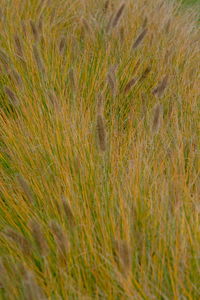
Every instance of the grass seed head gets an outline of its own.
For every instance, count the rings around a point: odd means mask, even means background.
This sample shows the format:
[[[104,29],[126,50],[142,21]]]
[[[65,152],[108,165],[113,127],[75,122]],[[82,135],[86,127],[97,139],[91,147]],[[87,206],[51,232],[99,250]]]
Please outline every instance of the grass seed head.
[[[125,274],[128,274],[130,272],[132,264],[131,253],[130,248],[127,242],[128,241],[122,240],[115,240],[114,243],[114,251],[117,263],[119,264],[122,270]]]
[[[104,152],[105,150],[106,152],[106,131],[104,121],[102,114],[98,114],[97,117],[97,129],[99,144],[100,150]]]
[[[36,45],[33,45],[33,52],[35,60],[39,70],[42,74],[45,74],[45,67],[40,53],[39,50]]]
[[[16,50],[17,55],[21,58],[24,58],[22,43],[21,39],[20,39],[19,35],[15,34],[14,38]]]
[[[66,37],[64,36],[62,36],[60,40],[59,47],[60,54],[62,54],[63,55],[65,51],[66,47]]]
[[[145,28],[139,35],[136,39],[134,43],[133,42],[132,50],[136,49],[141,43],[142,42],[144,38],[147,33],[147,28]]]
[[[155,105],[154,112],[153,120],[152,129],[153,133],[157,133],[159,129],[161,124],[162,112],[162,105],[159,103]]]
[[[63,195],[61,199],[62,199],[62,201],[63,209],[68,222],[72,225],[76,224],[75,223],[75,220],[74,215],[70,206],[70,205],[67,200]]]
[[[32,21],[34,20],[30,20],[30,23],[31,29],[36,43],[39,39],[39,35],[37,25]]]
[[[107,81],[113,96],[115,97],[117,93],[117,81],[115,72],[116,68],[116,66],[112,66],[112,68],[111,66],[107,74]]]
[[[163,94],[167,86],[168,82],[168,76],[166,75],[157,86],[153,91],[153,93],[152,91],[153,95],[158,97],[158,98],[162,97]]]
[[[4,89],[5,92],[9,99],[11,104],[17,107],[19,104],[19,100],[16,95],[9,87],[5,86]]]
[[[20,174],[17,174],[16,179],[17,177],[17,180],[26,196],[31,203],[34,203],[34,198],[33,193],[28,183],[24,177]]]
[[[120,19],[124,11],[125,5],[125,3],[122,3],[119,8],[117,12],[116,13],[116,14],[113,19],[112,24],[112,28],[116,27],[119,22]]]
[[[63,256],[66,256],[69,250],[69,242],[67,238],[66,234],[60,225],[55,221],[51,221],[50,226],[51,229],[54,237],[57,243],[58,247],[58,248],[60,252]]]
[[[18,245],[18,246],[22,251],[25,255],[30,255],[32,251],[31,245],[27,239],[20,233],[16,231],[9,227],[8,227],[4,230],[3,234],[10,239],[15,243]]]
[[[18,85],[20,87],[24,86],[23,85],[23,81],[21,76],[17,71],[16,69],[12,68],[9,70],[10,77],[11,75],[11,79],[13,79],[17,86]]]
[[[23,278],[24,295],[24,299],[27,300],[37,300],[35,299],[47,300],[47,299],[43,291],[39,285],[37,283],[32,272],[26,269]]]
[[[29,222],[29,226],[31,230],[31,232],[36,243],[38,249],[41,255],[44,256],[48,253],[48,248],[46,240],[44,235],[42,231],[41,225],[34,219],[33,219]]]
[[[10,64],[10,59],[3,49],[0,49],[0,60],[4,66],[6,66]]]
[[[126,85],[124,89],[124,93],[127,94],[135,84],[136,84],[137,80],[136,78],[132,78]]]

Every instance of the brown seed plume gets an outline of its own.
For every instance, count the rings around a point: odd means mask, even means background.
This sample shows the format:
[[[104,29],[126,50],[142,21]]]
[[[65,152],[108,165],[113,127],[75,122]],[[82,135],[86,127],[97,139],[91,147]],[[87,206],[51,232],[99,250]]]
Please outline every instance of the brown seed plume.
[[[99,114],[103,114],[103,102],[102,95],[100,92],[97,96],[97,113]]]
[[[132,47],[132,50],[136,49],[140,44],[144,38],[147,32],[147,28],[145,28],[139,35],[136,39]]]
[[[117,66],[112,66],[108,72],[107,74],[107,78],[108,84],[110,88],[113,95],[114,96],[116,96],[117,92],[117,82],[115,73],[116,67]]]
[[[47,298],[45,296],[43,291],[37,283],[31,271],[28,270],[24,268],[23,283],[24,290],[24,294],[25,300],[37,300],[35,299],[47,300]]]
[[[59,50],[62,55],[63,55],[66,48],[66,38],[63,36],[62,35],[59,45]]]
[[[2,48],[1,50],[0,48],[0,60],[3,64],[5,66],[9,65],[10,61],[9,57],[7,55]]]
[[[60,104],[57,96],[54,90],[52,89],[48,91],[48,98],[50,102],[51,107],[52,105],[58,112],[60,109]]]
[[[86,19],[84,18],[82,18],[82,23],[85,30],[88,34],[93,35],[93,31],[90,25]]]
[[[21,187],[24,193],[30,202],[32,203],[34,202],[34,198],[33,193],[29,185],[28,184],[28,183],[23,177],[21,174],[17,174],[16,179],[17,177],[17,180]]]
[[[43,256],[45,256],[48,252],[48,247],[46,241],[46,240],[42,231],[41,225],[34,219],[33,219],[29,222],[29,226],[30,228],[35,241],[40,254]]]
[[[43,74],[45,74],[45,69],[43,61],[40,53],[36,45],[33,46],[33,51],[34,57],[38,67],[39,71]]]
[[[151,68],[149,65],[144,71],[141,76],[139,80],[141,81],[145,79],[146,79],[147,75],[150,73],[151,69]]]
[[[58,248],[64,257],[68,253],[69,249],[69,243],[66,234],[59,224],[55,221],[51,221],[50,226],[51,229],[54,237],[58,245]]]
[[[73,225],[75,224],[75,220],[74,215],[70,206],[68,202],[64,196],[62,196],[62,203],[65,215],[70,224]]]
[[[106,0],[103,8],[103,11],[105,14],[108,10],[110,6],[110,0]]]
[[[9,99],[11,104],[15,106],[18,106],[19,105],[19,101],[16,95],[9,87],[5,86],[4,89],[5,92]]]
[[[130,248],[127,242],[128,241],[122,240],[115,240],[114,243],[114,252],[116,256],[117,263],[119,264],[122,269],[122,271],[126,274],[130,272],[132,263],[131,257],[131,253]]]
[[[126,95],[135,84],[137,81],[137,80],[138,79],[134,78],[130,80],[126,85],[124,89],[124,92]]]
[[[26,255],[29,255],[31,252],[31,246],[29,242],[21,233],[17,232],[11,228],[9,227],[5,229],[3,233],[7,237],[17,244],[20,249],[21,247],[22,252]]]
[[[168,80],[168,76],[166,75],[153,91],[154,92],[152,92],[154,96],[161,97],[163,94],[167,86]]]
[[[122,3],[117,12],[116,11],[116,15],[115,15],[113,20],[112,23],[112,28],[116,27],[119,22],[119,21],[121,17],[125,7],[125,3]]]
[[[30,19],[30,24],[33,35],[36,42],[39,40],[39,35],[37,27],[35,23],[31,20]]]
[[[97,131],[99,143],[100,150],[104,152],[105,150],[106,152],[106,132],[103,116],[102,114],[98,114],[97,117]]]
[[[154,109],[154,114],[153,118],[152,131],[153,133],[157,133],[160,127],[162,115],[162,107],[160,103],[156,104],[156,105]]]
[[[9,71],[9,73],[11,77],[15,82],[18,86],[22,87],[23,83],[22,79],[19,73],[13,68],[12,67]]]
[[[22,43],[20,37],[16,34],[14,37],[15,44],[16,50],[17,55],[21,58],[22,58],[24,57],[23,52]]]

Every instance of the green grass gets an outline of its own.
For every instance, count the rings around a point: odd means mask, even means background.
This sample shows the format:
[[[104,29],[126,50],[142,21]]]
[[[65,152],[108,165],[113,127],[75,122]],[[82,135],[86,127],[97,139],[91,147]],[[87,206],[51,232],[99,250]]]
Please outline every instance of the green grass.
[[[162,0],[127,0],[125,6],[119,1],[110,1],[107,9],[104,1],[83,0],[31,1],[1,0],[0,17],[0,201],[0,300],[76,299],[96,299],[117,300],[140,299],[177,300],[181,299],[198,300],[200,296],[199,226],[200,222],[199,189],[199,82],[200,66],[198,12],[191,9],[180,10],[176,3]],[[121,18],[117,18],[122,10]]]

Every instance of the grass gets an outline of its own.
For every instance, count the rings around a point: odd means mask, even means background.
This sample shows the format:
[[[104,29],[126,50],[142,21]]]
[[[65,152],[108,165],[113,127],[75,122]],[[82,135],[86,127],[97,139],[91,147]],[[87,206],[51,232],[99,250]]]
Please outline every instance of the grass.
[[[199,221],[200,214],[199,195],[199,78],[200,73],[199,28],[196,22],[198,14],[192,10],[182,12],[176,2],[153,0],[120,1],[62,1],[12,1],[2,0],[0,14],[0,111],[1,149],[0,160],[1,166],[0,245],[0,299],[188,299],[192,300],[200,298]]]

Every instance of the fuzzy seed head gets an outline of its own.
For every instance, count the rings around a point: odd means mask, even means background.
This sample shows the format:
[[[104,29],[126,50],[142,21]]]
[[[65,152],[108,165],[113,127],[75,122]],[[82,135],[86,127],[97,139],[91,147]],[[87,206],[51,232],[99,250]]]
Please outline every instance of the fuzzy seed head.
[[[25,178],[22,178],[24,177],[20,174],[17,174],[16,178],[24,193],[30,202],[32,203],[34,202],[34,198],[33,193],[28,183]]]
[[[136,39],[132,47],[132,50],[136,49],[141,43],[142,42],[144,38],[147,33],[147,28],[145,28],[139,35]]]

